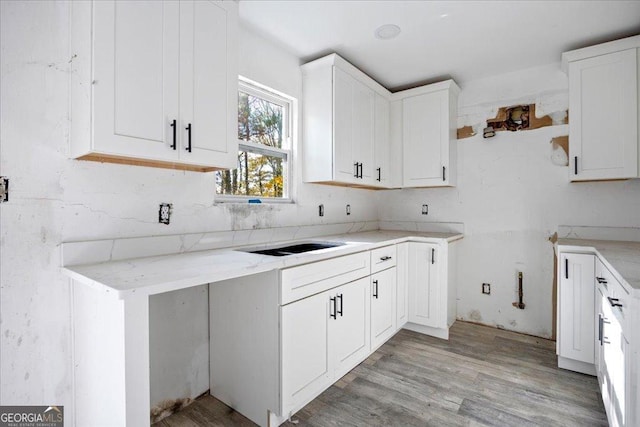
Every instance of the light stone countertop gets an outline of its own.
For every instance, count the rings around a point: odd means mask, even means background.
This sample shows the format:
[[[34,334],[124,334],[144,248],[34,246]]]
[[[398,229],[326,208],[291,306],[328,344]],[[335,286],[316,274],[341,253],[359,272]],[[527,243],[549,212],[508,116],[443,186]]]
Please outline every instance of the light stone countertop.
[[[562,246],[561,250],[567,252],[578,252],[591,253],[596,252],[604,263],[628,291],[632,293],[635,297],[640,298],[640,242],[613,241],[564,238],[560,238],[557,242],[557,246]]]
[[[379,247],[409,241],[440,243],[450,243],[463,238],[462,234],[448,233],[393,231],[378,230],[365,232],[328,236],[321,236],[296,242],[316,241],[345,243],[341,246],[299,254],[280,257],[242,252],[243,249],[259,249],[267,247],[280,247],[294,242],[282,242],[184,253],[131,259],[93,264],[62,267],[62,272],[74,280],[121,299],[138,295],[151,295],[263,272],[295,266],[373,249]]]

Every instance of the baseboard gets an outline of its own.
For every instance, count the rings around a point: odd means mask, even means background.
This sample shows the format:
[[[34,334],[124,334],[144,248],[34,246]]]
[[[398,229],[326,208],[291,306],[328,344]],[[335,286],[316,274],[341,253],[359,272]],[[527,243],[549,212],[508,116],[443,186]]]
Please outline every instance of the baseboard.
[[[449,340],[449,328],[435,328],[408,322],[402,327],[405,329],[420,333],[442,339]]]
[[[593,376],[597,376],[596,375],[595,365],[593,364],[566,358],[558,356],[558,366],[559,368],[573,371]]]

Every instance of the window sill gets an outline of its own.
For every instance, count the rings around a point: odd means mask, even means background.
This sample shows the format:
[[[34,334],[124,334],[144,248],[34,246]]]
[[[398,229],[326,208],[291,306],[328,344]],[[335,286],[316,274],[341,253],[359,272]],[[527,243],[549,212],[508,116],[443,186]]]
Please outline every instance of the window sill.
[[[253,196],[237,196],[219,195],[215,195],[214,199],[214,203],[226,203],[258,205],[265,204],[295,204],[294,200],[290,198],[272,198],[264,197],[264,198]],[[248,200],[260,200],[261,203],[249,203]]]

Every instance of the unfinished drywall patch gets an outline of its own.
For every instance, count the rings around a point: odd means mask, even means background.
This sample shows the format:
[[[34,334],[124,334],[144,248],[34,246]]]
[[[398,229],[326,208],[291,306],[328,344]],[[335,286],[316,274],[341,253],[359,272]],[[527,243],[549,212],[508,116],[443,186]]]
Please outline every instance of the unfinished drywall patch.
[[[495,118],[487,119],[487,127],[491,127],[495,131],[501,131],[506,130],[511,131],[528,130],[530,126],[529,119],[530,109],[535,109],[535,106],[525,105],[515,105],[517,106],[503,107],[499,108],[498,112]]]
[[[551,138],[552,150],[552,154],[551,159],[553,164],[560,166],[569,166],[569,139],[567,135]]]
[[[567,124],[568,113],[566,110],[553,112],[547,115],[537,116],[536,104],[527,104],[525,105],[514,105],[506,107],[499,107],[497,112],[494,117],[486,119],[486,128],[491,128],[491,135],[487,136],[485,131],[485,137],[492,137],[496,131],[511,131],[530,130],[537,129],[542,127]],[[474,126],[467,125],[457,129],[457,139],[469,138],[476,135],[475,129],[481,124],[477,124]]]
[[[471,126],[464,126],[462,127],[457,129],[457,139],[462,139],[471,137],[476,135],[476,133],[475,129]]]

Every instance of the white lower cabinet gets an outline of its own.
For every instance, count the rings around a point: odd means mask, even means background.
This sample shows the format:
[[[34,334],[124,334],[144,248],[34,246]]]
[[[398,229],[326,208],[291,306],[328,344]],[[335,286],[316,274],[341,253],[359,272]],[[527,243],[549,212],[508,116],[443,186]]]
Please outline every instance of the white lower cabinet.
[[[396,329],[401,329],[408,322],[408,281],[407,277],[408,273],[408,267],[409,257],[408,255],[409,243],[401,243],[395,246],[397,251],[396,284]]]
[[[594,375],[594,322],[595,314],[594,309],[595,287],[595,256],[591,254],[561,253],[560,258],[558,275],[559,279],[558,296],[558,323],[557,350],[559,367],[573,370]]]
[[[595,338],[594,365],[599,382],[599,384],[602,388],[602,372],[604,364],[602,339],[603,333],[604,323],[603,301],[604,297],[600,285],[597,285],[595,293]]]
[[[603,311],[602,356],[603,358],[601,375],[606,379],[603,382],[607,388],[606,392],[603,391],[602,395],[607,397],[604,402],[611,426],[623,426],[627,425],[627,409],[626,405],[627,399],[627,379],[625,373],[628,365],[627,360],[627,355],[629,344],[623,333],[620,323],[609,304],[603,304]]]
[[[330,383],[329,342],[330,304],[328,291],[281,307],[282,385],[282,402],[284,413],[288,413],[299,403],[314,397]]]
[[[369,313],[370,309],[369,294],[369,278],[367,277],[339,287],[330,292],[330,302],[333,306],[333,317],[330,309],[329,334],[329,348],[330,370],[333,382],[340,378],[368,356],[370,351],[370,330]]]
[[[393,267],[371,275],[371,346],[372,350],[378,348],[397,332],[396,326],[396,268]]]
[[[448,338],[448,328],[455,316],[455,289],[449,283],[455,267],[448,262],[453,252],[448,243],[408,243],[384,246],[371,250],[211,284],[209,289],[210,307],[210,380],[211,394],[261,426],[278,426],[352,369],[388,340],[402,327],[443,338]]]
[[[289,304],[281,307],[282,413],[285,418],[298,410],[366,358],[370,352],[370,324],[369,277],[365,277],[333,289]]]
[[[444,339],[448,339],[448,330],[455,320],[456,312],[456,269],[455,262],[457,249],[455,245],[423,242],[408,242],[406,248],[398,252],[398,269],[405,269],[398,273],[398,277],[406,277],[406,303],[407,322],[403,327],[407,329]],[[403,303],[399,302],[401,308]]]
[[[440,256],[437,245],[424,243],[409,243],[409,267],[408,276],[409,294],[414,296],[409,300],[409,313],[408,320],[413,323],[435,328],[442,327],[444,322],[442,322],[440,297],[441,293],[440,287],[438,267],[436,265],[436,256]]]
[[[283,412],[287,414],[298,409],[336,380],[346,373],[368,356],[370,348],[368,315],[369,311],[368,291],[369,287],[368,278],[363,278],[353,282],[281,307],[282,385]]]
[[[630,326],[637,318],[637,301],[599,257],[592,253],[581,253],[563,252],[560,248],[559,252],[558,281],[558,334],[557,341],[558,367],[597,376],[604,405],[610,426],[638,426],[638,401],[640,397],[638,386],[638,374],[640,369],[637,346],[639,334]]]

